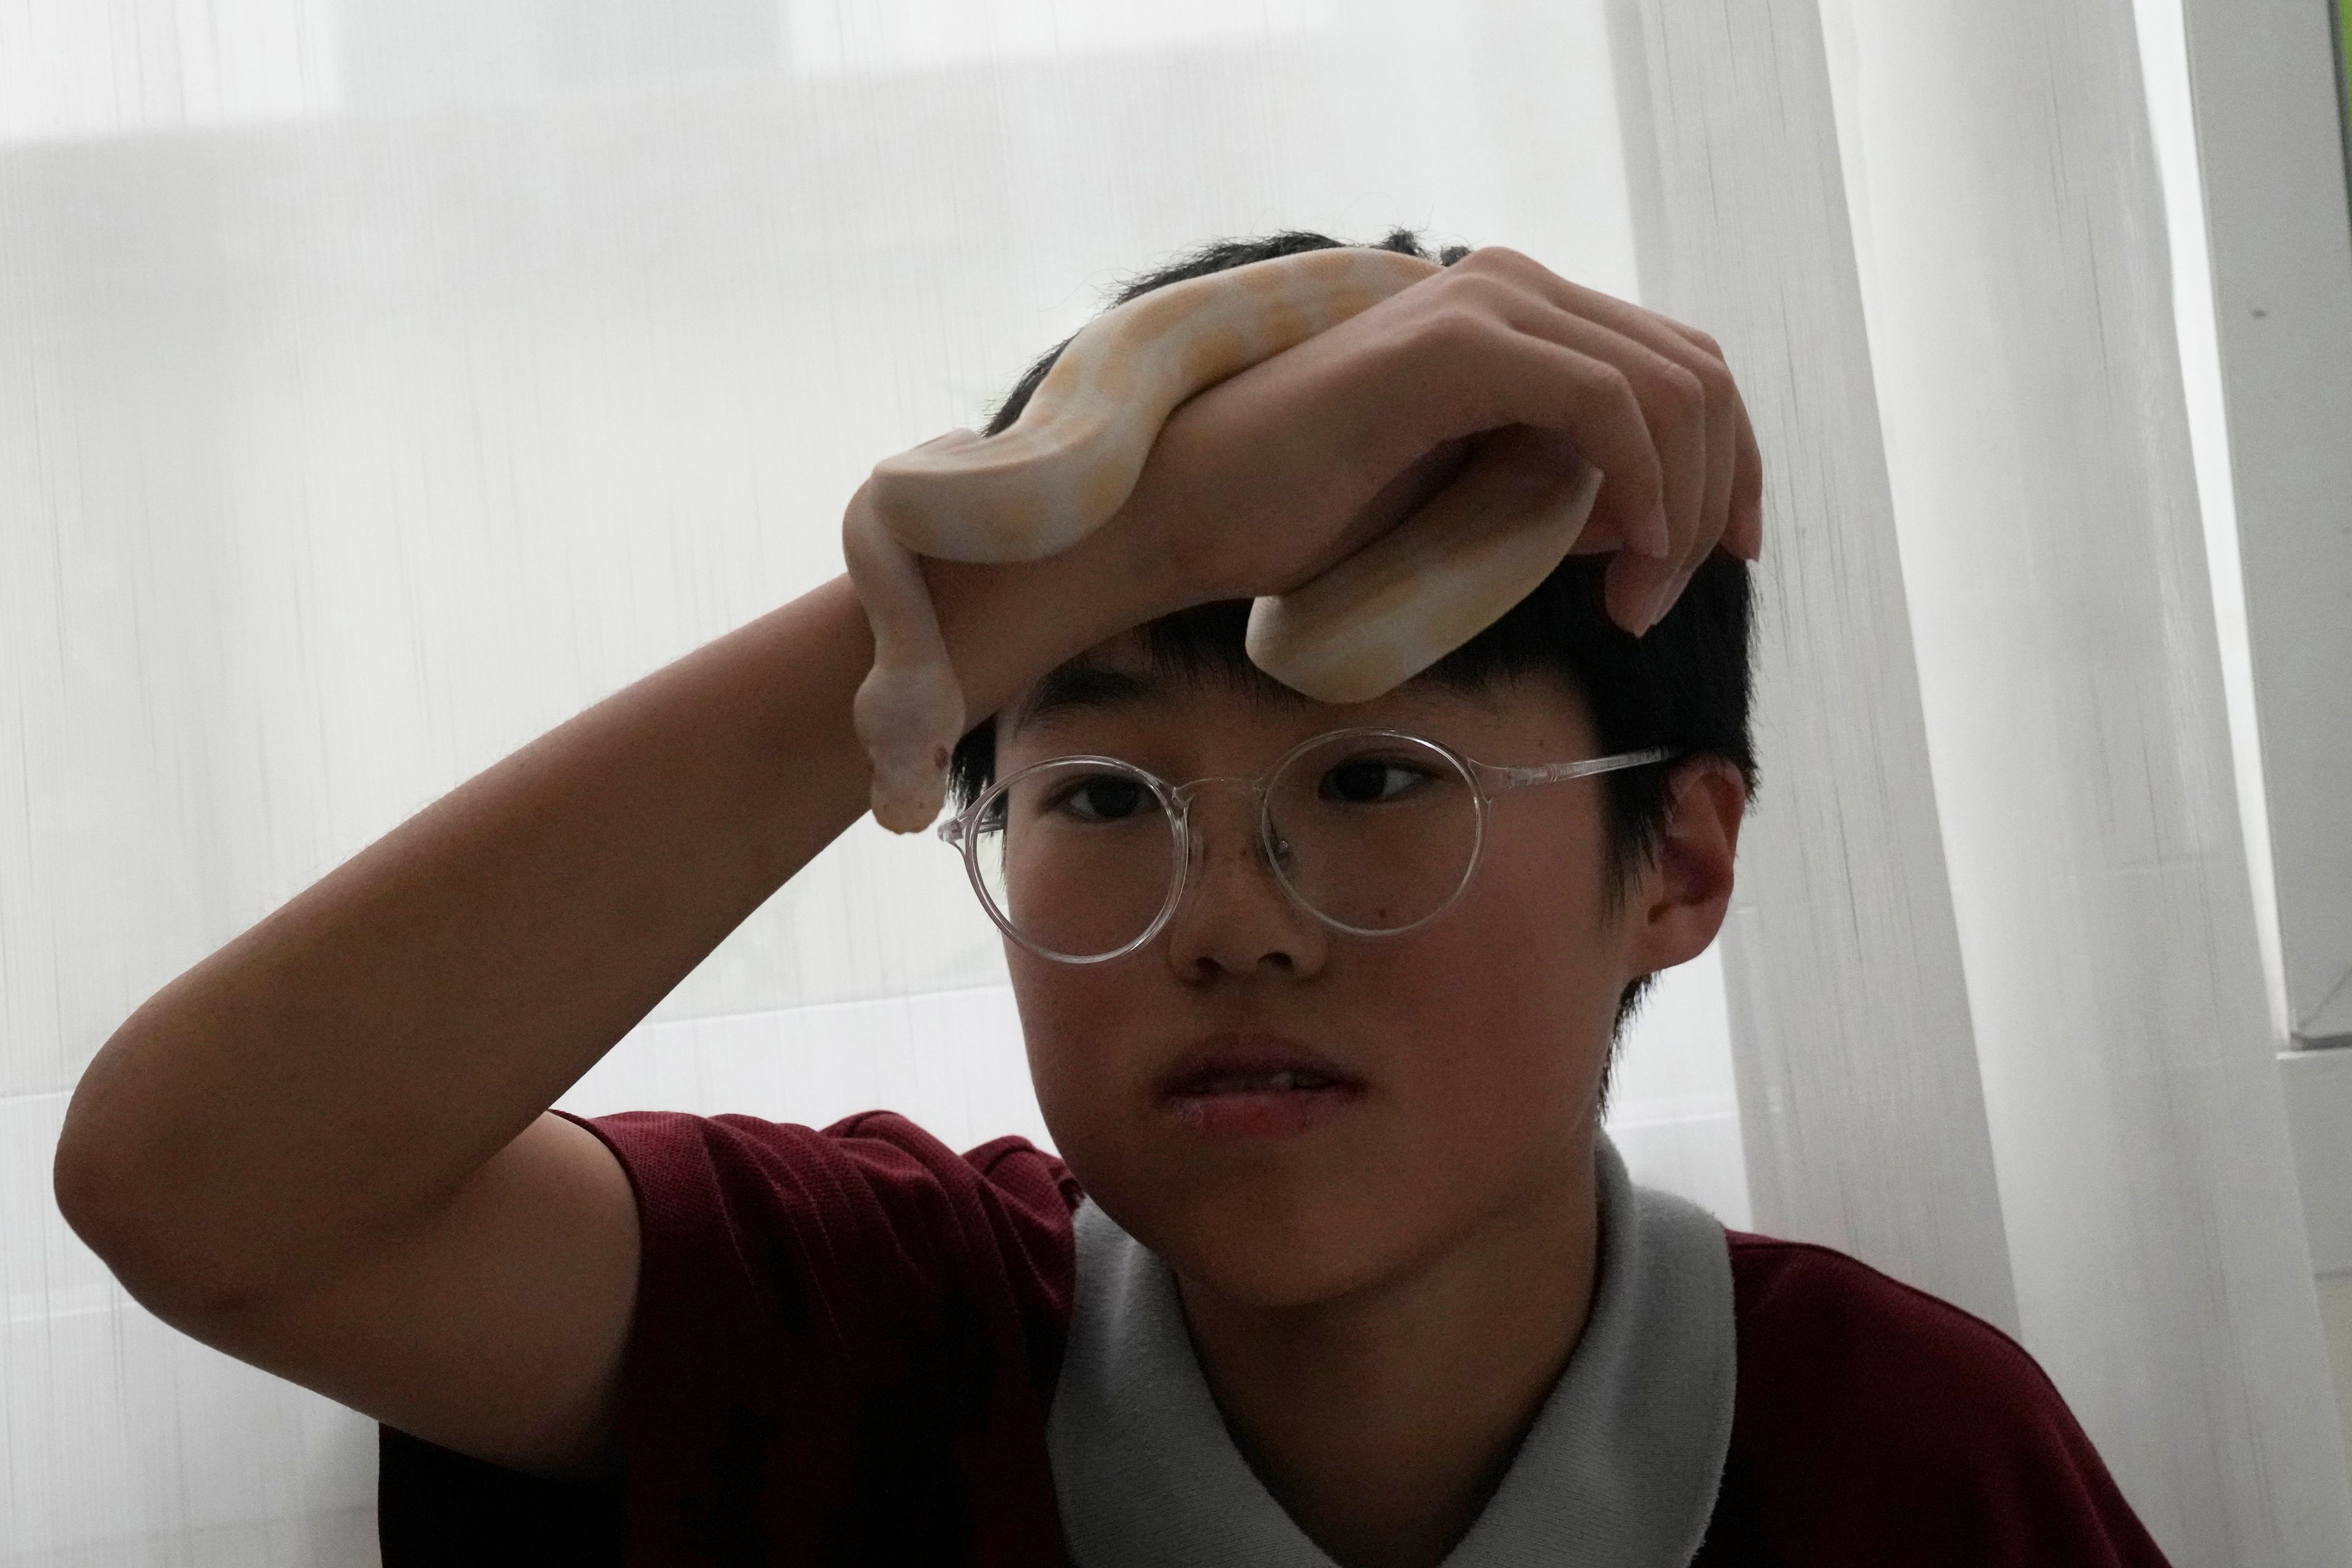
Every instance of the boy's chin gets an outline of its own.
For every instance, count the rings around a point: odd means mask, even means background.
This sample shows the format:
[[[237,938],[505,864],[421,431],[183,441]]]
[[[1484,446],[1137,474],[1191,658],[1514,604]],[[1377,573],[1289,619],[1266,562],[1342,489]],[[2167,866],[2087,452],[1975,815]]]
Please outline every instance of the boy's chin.
[[[1257,1260],[1215,1258],[1207,1269],[1194,1270],[1171,1261],[1171,1266],[1191,1290],[1205,1290],[1228,1306],[1257,1312],[1305,1312],[1334,1307],[1360,1295],[1378,1279],[1360,1270],[1308,1271],[1297,1268],[1295,1260],[1263,1268],[1253,1266]]]
[[[1222,1203],[1185,1205],[1181,1211],[1154,1215],[1142,1231],[1131,1231],[1192,1288],[1205,1289],[1232,1305],[1265,1310],[1300,1309],[1337,1302],[1392,1279],[1422,1247],[1413,1247],[1393,1215],[1381,1216],[1337,1205],[1319,1214],[1316,1205]]]

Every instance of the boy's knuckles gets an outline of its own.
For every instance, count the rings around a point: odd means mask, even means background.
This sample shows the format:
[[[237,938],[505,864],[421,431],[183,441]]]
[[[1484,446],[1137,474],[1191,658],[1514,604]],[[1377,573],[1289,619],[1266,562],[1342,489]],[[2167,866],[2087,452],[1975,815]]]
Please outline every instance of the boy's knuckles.
[[[1708,391],[1700,376],[1683,365],[1663,360],[1647,369],[1642,379],[1641,403],[1654,427],[1676,433],[1705,424],[1709,409]]]
[[[1640,394],[1626,371],[1609,362],[1579,356],[1580,362],[1570,371],[1587,405],[1599,416],[1612,417],[1628,424],[1633,429],[1643,429],[1647,424]]]
[[[1727,365],[1727,358],[1718,341],[1704,331],[1676,323],[1672,323],[1679,335],[1718,364]],[[1728,378],[1727,367],[1725,374]]]
[[[1737,381],[1726,362],[1712,353],[1696,360],[1691,366],[1706,386],[1711,407],[1737,411],[1740,403]]]
[[[1504,335],[1493,317],[1475,309],[1447,308],[1426,312],[1399,342],[1394,370],[1421,384],[1433,379],[1438,386],[1458,383],[1465,370],[1475,375],[1491,371],[1490,362]]]
[[[1489,270],[1464,275],[1451,282],[1444,295],[1448,309],[1464,310],[1495,319],[1505,319],[1523,305],[1526,297],[1524,289],[1500,275]]]
[[[1507,247],[1489,244],[1472,249],[1449,269],[1467,276],[1494,271],[1506,272],[1536,265],[1528,257]]]

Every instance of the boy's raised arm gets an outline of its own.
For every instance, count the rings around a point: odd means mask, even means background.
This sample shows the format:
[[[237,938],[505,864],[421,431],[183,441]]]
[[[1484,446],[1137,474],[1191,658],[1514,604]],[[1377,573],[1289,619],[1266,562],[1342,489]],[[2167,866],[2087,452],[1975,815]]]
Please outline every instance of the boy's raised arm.
[[[546,1110],[744,919],[864,810],[868,774],[848,716],[871,649],[863,611],[839,577],[627,687],[486,770],[381,838],[155,994],[103,1045],[74,1093],[56,1159],[57,1194],[67,1217],[145,1305],[194,1336],[435,1441],[505,1464],[555,1473],[584,1466],[601,1441],[635,1283],[637,1220],[625,1176],[598,1140]],[[1115,554],[1127,535],[1108,530],[1085,548],[1030,567],[937,570],[932,577],[959,668],[982,714],[1061,657],[1169,607],[1135,596],[1146,577]]]

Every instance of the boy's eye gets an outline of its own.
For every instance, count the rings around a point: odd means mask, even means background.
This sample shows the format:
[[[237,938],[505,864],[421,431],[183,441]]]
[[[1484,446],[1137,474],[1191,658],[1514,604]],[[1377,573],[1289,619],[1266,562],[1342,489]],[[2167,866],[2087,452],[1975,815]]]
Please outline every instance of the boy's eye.
[[[1349,804],[1370,804],[1399,799],[1427,781],[1429,775],[1422,769],[1395,761],[1373,757],[1357,757],[1338,763],[1326,772],[1318,791],[1319,798]]]
[[[1155,804],[1150,791],[1140,781],[1114,774],[1093,774],[1076,780],[1060,790],[1047,804],[1048,812],[1062,812],[1087,822],[1112,822],[1127,818]]]

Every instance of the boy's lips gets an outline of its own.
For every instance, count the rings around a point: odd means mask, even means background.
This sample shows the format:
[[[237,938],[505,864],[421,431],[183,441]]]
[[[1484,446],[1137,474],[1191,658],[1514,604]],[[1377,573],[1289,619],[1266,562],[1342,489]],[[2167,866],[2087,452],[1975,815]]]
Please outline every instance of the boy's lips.
[[[1361,1076],[1289,1037],[1263,1032],[1221,1031],[1197,1042],[1158,1079],[1161,1102],[1194,1098],[1252,1093],[1290,1093],[1317,1090],[1346,1090],[1349,1099],[1365,1086]]]

